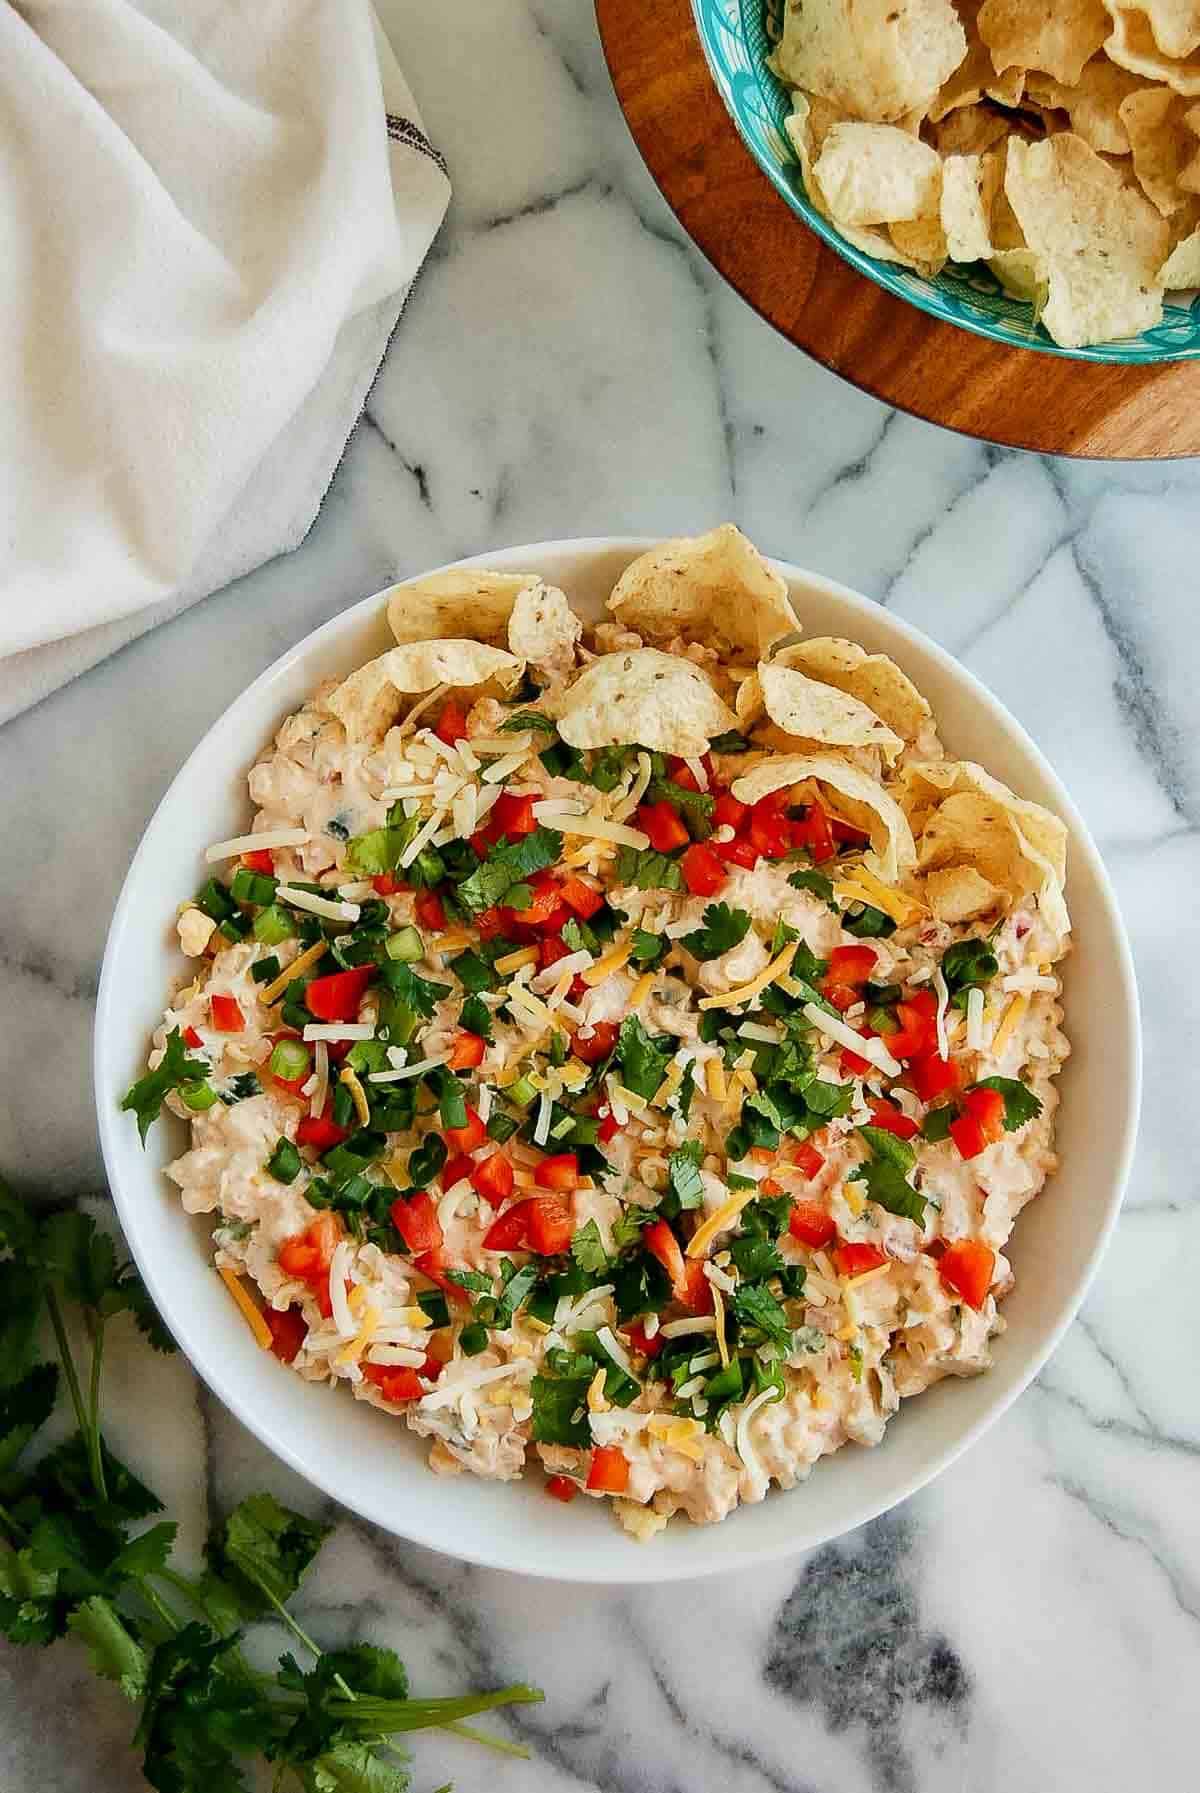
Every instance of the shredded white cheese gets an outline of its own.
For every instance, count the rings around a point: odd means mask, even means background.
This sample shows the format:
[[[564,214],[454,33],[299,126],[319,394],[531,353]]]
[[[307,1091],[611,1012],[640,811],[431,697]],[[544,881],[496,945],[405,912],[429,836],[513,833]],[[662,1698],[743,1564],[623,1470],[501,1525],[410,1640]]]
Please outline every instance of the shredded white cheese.
[[[934,971],[932,980],[937,999],[936,1027],[939,1056],[946,1060],[949,1056],[949,1043],[947,1031],[947,1013],[949,1002],[949,990],[940,965]]]
[[[974,986],[968,992],[967,998],[966,1019],[967,1024],[966,1045],[969,1050],[980,1051],[984,1049],[985,1039],[983,1019],[984,1015],[984,993],[980,987]]]
[[[368,1081],[374,1083],[392,1083],[423,1075],[429,1071],[446,1063],[449,1054],[441,1054],[429,1057],[412,1064],[391,1071],[368,1073]],[[307,1027],[304,1035],[309,1036]]]
[[[863,1037],[839,1019],[810,1002],[803,1005],[803,1014],[821,1033],[836,1043],[866,1059],[888,1075],[899,1075],[902,1067],[889,1052],[881,1039]]]
[[[334,901],[290,885],[279,884],[276,892],[277,898],[294,907],[307,911],[323,918],[353,922],[358,921],[361,912],[358,903],[346,901]]]
[[[307,1042],[349,1040],[371,1040],[374,1036],[374,1024],[366,1023],[336,1022],[332,1023],[310,1023],[305,1025],[302,1038]]]
[[[303,828],[284,828],[245,835],[218,842],[206,849],[205,858],[209,864],[240,856],[251,851],[279,849],[307,844],[312,838],[310,831]]]
[[[779,1397],[777,1389],[770,1387],[757,1394],[743,1409],[737,1420],[735,1436],[735,1449],[746,1467],[764,1478],[769,1479],[752,1447],[749,1429],[760,1407]]]

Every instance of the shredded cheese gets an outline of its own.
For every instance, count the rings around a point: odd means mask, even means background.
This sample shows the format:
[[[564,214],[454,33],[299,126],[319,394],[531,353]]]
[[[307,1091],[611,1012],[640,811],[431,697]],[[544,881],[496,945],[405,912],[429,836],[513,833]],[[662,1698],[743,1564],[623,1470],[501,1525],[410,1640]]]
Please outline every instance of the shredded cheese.
[[[968,990],[966,1016],[967,1032],[966,1043],[969,1050],[982,1051],[985,1043],[983,1022],[984,1010],[984,991],[976,985]]]
[[[276,893],[277,898],[292,906],[310,912],[322,918],[358,922],[361,913],[359,905],[353,902],[333,901],[297,887],[279,884]]]
[[[860,902],[880,910],[891,917],[900,928],[910,925],[928,912],[925,905],[910,895],[890,888],[861,865],[853,872],[853,877],[835,882],[834,893],[843,903]]]
[[[232,838],[215,844],[206,849],[205,858],[209,864],[240,856],[247,852],[287,848],[306,844],[313,838],[306,828],[284,828],[276,830],[268,830]]]
[[[710,1278],[711,1297],[713,1301],[716,1339],[721,1366],[728,1367],[730,1358],[726,1335],[726,1320],[724,1302],[720,1290]]]
[[[756,1185],[744,1190],[738,1190],[699,1227],[687,1245],[686,1255],[690,1257],[701,1257],[707,1254],[708,1248],[719,1233],[729,1228],[748,1204],[756,1198],[758,1192]]]
[[[735,1449],[746,1467],[768,1479],[752,1447],[750,1429],[753,1420],[761,1407],[779,1396],[776,1387],[769,1387],[763,1390],[744,1406],[737,1421],[735,1439]]]
[[[705,1082],[708,1095],[715,1101],[724,1102],[728,1094],[724,1065],[721,1057],[715,1056],[708,1060],[705,1066]]]
[[[324,955],[328,943],[322,939],[305,950],[285,969],[259,992],[260,1000],[266,1004],[271,1005],[282,996],[291,982],[302,975]]]
[[[642,749],[637,756],[637,773],[629,792],[615,807],[613,813],[615,821],[623,821],[632,814],[641,802],[652,776],[652,763],[648,754]]]
[[[527,965],[537,964],[538,952],[536,947],[528,946],[513,951],[495,960],[495,970],[504,975],[517,971]]]
[[[803,1005],[802,1013],[827,1038],[864,1058],[888,1075],[898,1076],[903,1068],[890,1053],[880,1038],[868,1038],[856,1032],[838,1017],[831,1015],[810,1001]]]
[[[341,1070],[339,1081],[349,1090],[361,1126],[370,1127],[370,1111],[366,1095],[354,1070],[348,1065]]]
[[[326,1042],[318,1041],[315,1048],[310,1107],[310,1114],[314,1117],[319,1117],[323,1112],[329,1094],[329,1056]]]
[[[231,1269],[222,1267],[219,1273],[229,1292],[245,1319],[258,1344],[265,1349],[270,1350],[273,1342],[270,1330],[261,1313],[243,1286],[241,1280]]]
[[[1017,994],[1012,998],[1005,1011],[996,1030],[988,1054],[994,1058],[1000,1058],[1029,1005],[1029,997],[1024,994]]]
[[[726,993],[702,998],[698,1005],[701,1011],[733,1007],[752,1000],[773,982],[787,973],[796,950],[796,942],[786,945],[761,973],[748,983]]]
[[[649,837],[643,831],[609,820],[592,812],[585,816],[561,818],[560,829],[564,834],[587,839],[613,843],[641,850],[649,846]]]
[[[696,1463],[702,1462],[704,1455],[704,1431],[699,1422],[693,1419],[655,1414],[650,1417],[646,1429],[650,1436]]]
[[[653,971],[647,971],[640,976],[634,986],[629,998],[629,1008],[631,1012],[637,1010],[646,999],[656,982],[657,974]]]
[[[600,984],[610,975],[619,970],[628,962],[632,949],[632,941],[625,941],[617,946],[581,973],[584,983],[590,987]]]
[[[932,981],[937,998],[936,1029],[939,1055],[943,1059],[949,1059],[949,1042],[947,1028],[947,1013],[949,1002],[949,990],[940,966],[934,969]]]
[[[389,1071],[369,1073],[367,1079],[373,1083],[392,1083],[423,1075],[429,1071],[446,1063],[449,1054],[437,1054],[409,1065]]]
[[[865,1205],[865,1198],[858,1183],[846,1182],[842,1192],[844,1201],[851,1214],[857,1217],[863,1213]]]
[[[587,1393],[587,1406],[590,1412],[604,1412],[609,1410],[609,1404],[604,1394],[604,1388],[607,1372],[604,1367],[599,1367],[596,1372],[589,1386]]]
[[[520,1019],[528,1018],[541,1026],[554,1028],[565,1034],[568,1030],[560,1015],[551,1009],[519,984],[509,984],[505,993],[510,1005]]]
[[[845,1289],[859,1289],[869,1283],[881,1280],[889,1276],[893,1265],[890,1261],[861,1273],[847,1280],[845,1284]]]
[[[374,1036],[374,1025],[370,1023],[344,1022],[310,1023],[305,1025],[302,1037],[306,1042],[348,1040],[371,1040]]]
[[[372,1338],[378,1326],[381,1317],[380,1310],[373,1305],[367,1305],[359,1331],[348,1342],[343,1348],[336,1353],[333,1360],[336,1365],[356,1361]]]

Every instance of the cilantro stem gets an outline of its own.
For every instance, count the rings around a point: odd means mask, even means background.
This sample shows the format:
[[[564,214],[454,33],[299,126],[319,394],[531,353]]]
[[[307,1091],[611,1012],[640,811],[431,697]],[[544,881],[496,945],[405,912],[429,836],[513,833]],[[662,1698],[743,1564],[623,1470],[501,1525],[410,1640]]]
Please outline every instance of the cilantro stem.
[[[176,1635],[180,1629],[180,1620],[162,1598],[147,1578],[138,1576],[136,1583],[138,1590],[146,1602],[167,1629],[170,1636]]]
[[[457,1721],[448,1723],[441,1727],[457,1736],[467,1739],[492,1750],[497,1753],[521,1759],[530,1759],[531,1753],[526,1747],[495,1736],[466,1723]]]
[[[308,1634],[266,1583],[247,1566],[245,1571],[260,1589],[292,1633],[316,1659],[320,1659],[324,1652]],[[335,1674],[334,1681],[349,1701],[354,1702],[357,1697],[340,1674]]]
[[[0,1503],[0,1525],[6,1528],[10,1535],[20,1539],[24,1538],[26,1534],[24,1529],[8,1511],[4,1505]]]
[[[90,1422],[88,1430],[89,1448],[89,1459],[92,1463],[92,1474],[101,1498],[107,1502],[108,1494],[102,1450],[100,1446],[100,1394],[105,1335],[105,1320],[89,1314],[87,1323],[92,1352],[89,1386],[89,1404]],[[93,1459],[93,1440],[95,1446]]]
[[[92,1461],[90,1428],[74,1359],[67,1336],[62,1311],[56,1291],[51,1286],[46,1289],[46,1302],[59,1351],[60,1359],[78,1426],[88,1446],[89,1465]],[[93,1467],[93,1480],[97,1479]]]
[[[337,1700],[330,1703],[330,1712],[353,1726],[356,1731],[392,1733],[433,1727],[444,1728],[474,1714],[509,1704],[540,1703],[544,1697],[541,1691],[523,1683],[489,1693],[443,1698],[409,1699],[400,1701],[362,1697],[344,1707]]]

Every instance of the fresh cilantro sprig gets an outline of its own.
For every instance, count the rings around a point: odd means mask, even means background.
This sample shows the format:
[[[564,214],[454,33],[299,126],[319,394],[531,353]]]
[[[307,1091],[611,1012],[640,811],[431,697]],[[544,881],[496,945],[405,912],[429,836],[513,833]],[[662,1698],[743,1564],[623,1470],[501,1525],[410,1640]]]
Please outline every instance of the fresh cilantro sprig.
[[[751,919],[747,911],[731,908],[724,901],[707,905],[703,912],[703,926],[681,937],[679,944],[699,961],[708,961],[724,955],[743,942],[749,930]]]
[[[536,1689],[518,1685],[483,1694],[429,1700],[411,1697],[404,1666],[394,1651],[361,1644],[324,1654],[287,1608],[330,1530],[264,1494],[251,1495],[212,1528],[202,1574],[188,1577],[171,1564],[176,1524],[160,1517],[163,1504],[104,1443],[100,1413],[106,1329],[115,1317],[129,1313],[157,1349],[174,1349],[136,1273],[90,1217],[73,1209],[36,1217],[0,1183],[0,1632],[16,1644],[44,1646],[69,1634],[83,1644],[93,1669],[141,1707],[137,1732],[147,1783],[162,1793],[236,1793],[247,1785],[243,1770],[261,1755],[309,1793],[406,1793],[411,1779],[386,1738],[422,1727],[461,1728],[461,1720],[492,1707],[541,1699]],[[313,1662],[307,1670],[287,1654],[274,1675],[253,1672],[240,1650],[243,1626],[266,1616],[280,1619]],[[54,1449],[37,1451],[63,1385],[77,1429]],[[44,1315],[55,1337],[59,1363],[33,1362],[34,1341]],[[78,1318],[71,1331],[86,1341],[89,1359],[80,1365],[67,1328],[71,1309]],[[465,1733],[506,1753],[527,1752],[472,1730]]]
[[[168,1035],[161,1064],[134,1083],[122,1101],[121,1109],[135,1113],[141,1140],[144,1145],[150,1126],[158,1117],[167,1094],[176,1089],[198,1088],[208,1077],[209,1067],[205,1059],[188,1059],[180,1030],[176,1027]]]
[[[457,886],[455,896],[463,908],[473,915],[504,903],[519,909],[528,906],[529,898],[524,881],[532,874],[556,864],[562,853],[562,834],[541,826],[516,841],[503,840],[491,848],[485,860]]]

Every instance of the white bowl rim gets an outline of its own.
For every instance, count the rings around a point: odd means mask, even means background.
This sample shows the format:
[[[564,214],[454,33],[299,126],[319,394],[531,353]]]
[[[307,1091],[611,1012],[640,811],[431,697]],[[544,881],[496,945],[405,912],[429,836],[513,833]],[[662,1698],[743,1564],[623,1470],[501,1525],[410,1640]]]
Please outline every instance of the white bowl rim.
[[[406,1525],[345,1487],[337,1472],[307,1458],[289,1433],[277,1429],[240,1388],[237,1376],[209,1359],[187,1332],[186,1315],[172,1315],[154,1262],[140,1249],[136,1206],[123,1195],[119,1171],[121,1113],[110,1088],[106,1043],[121,997],[115,986],[114,968],[148,844],[179,783],[231,719],[254,709],[261,694],[312,650],[369,618],[393,587],[391,583],[342,610],[280,655],[216,718],[184,761],[156,806],[124,880],[109,929],[100,975],[93,1034],[93,1079],[103,1163],[126,1240],[153,1301],[193,1369],[243,1425],[305,1481],[379,1528],[459,1561],[548,1580],[585,1584],[636,1585],[692,1580],[751,1567],[821,1547],[816,1539],[801,1546],[775,1541],[756,1546],[738,1541],[736,1512],[720,1531],[732,1530],[709,1564],[680,1563],[651,1549],[631,1548],[628,1576],[582,1562],[566,1562],[562,1572],[541,1562],[515,1562],[477,1539],[448,1541],[434,1526]],[[987,1409],[884,1497],[849,1503],[843,1523],[824,1542],[844,1536],[900,1504],[943,1472],[1008,1410],[1048,1361],[1081,1307],[1115,1228],[1134,1155],[1142,1089],[1142,1037],[1133,958],[1112,883],[1085,822],[1047,758],[1007,707],[965,666],[922,631],[839,582],[790,562],[767,556],[782,577],[814,587],[878,623],[939,664],[1036,764],[1070,833],[1072,853],[1086,856],[1117,954],[1105,973],[1113,980],[1114,1012],[1123,1017],[1130,1068],[1120,1140],[1094,1245],[1056,1323],[1007,1388],[998,1389]],[[660,536],[616,535],[552,539],[493,550],[446,563],[430,572],[521,563],[537,568],[540,559],[567,554],[581,558],[628,551],[631,557],[660,543]],[[789,1498],[775,1490],[770,1499]]]

